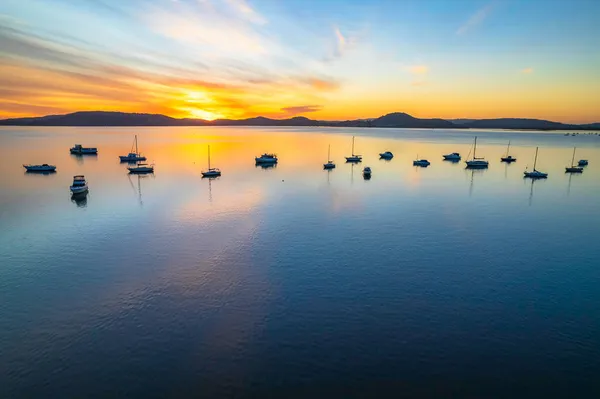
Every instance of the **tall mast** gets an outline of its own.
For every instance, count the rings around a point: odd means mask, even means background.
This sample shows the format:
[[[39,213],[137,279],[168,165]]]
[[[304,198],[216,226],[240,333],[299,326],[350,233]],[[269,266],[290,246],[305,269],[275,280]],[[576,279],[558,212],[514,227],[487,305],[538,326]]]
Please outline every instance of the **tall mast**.
[[[508,157],[510,146],[510,141],[509,139],[507,150],[507,153],[506,153]]]
[[[476,156],[476,148],[477,138],[475,135],[474,144],[474,156],[473,158],[474,160],[477,159]]]
[[[137,135],[135,135],[135,144],[136,154],[138,154],[138,148],[137,139]]]
[[[575,166],[574,165],[574,159],[576,147],[574,147],[573,155],[572,158],[571,167]]]
[[[354,144],[355,136],[353,136],[352,143],[352,156],[354,156]]]
[[[210,145],[208,145],[208,168],[210,171]]]
[[[536,166],[538,153],[538,148],[540,147],[536,147],[536,152],[534,162],[534,166],[533,170],[535,171],[536,170]]]

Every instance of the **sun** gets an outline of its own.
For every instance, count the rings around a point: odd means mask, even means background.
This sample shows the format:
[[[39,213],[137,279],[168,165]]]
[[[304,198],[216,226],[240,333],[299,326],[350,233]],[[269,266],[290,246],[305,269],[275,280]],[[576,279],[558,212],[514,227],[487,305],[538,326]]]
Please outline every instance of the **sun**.
[[[208,120],[213,120],[224,117],[223,116],[223,115],[219,113],[204,110],[200,109],[187,109],[188,113],[191,118],[196,118]]]

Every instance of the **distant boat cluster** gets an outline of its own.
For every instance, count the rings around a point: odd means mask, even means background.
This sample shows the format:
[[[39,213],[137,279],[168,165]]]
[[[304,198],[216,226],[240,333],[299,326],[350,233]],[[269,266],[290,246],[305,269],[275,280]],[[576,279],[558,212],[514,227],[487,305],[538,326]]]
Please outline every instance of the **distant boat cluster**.
[[[135,135],[131,150],[127,155],[119,156],[121,162],[133,163],[134,165],[127,168],[131,174],[148,174],[154,172],[154,164],[148,164],[144,162],[147,158],[139,153],[137,135]],[[475,136],[472,151],[474,156],[465,162],[467,169],[488,169],[489,163],[485,158],[476,156],[477,146],[477,138]],[[70,190],[73,195],[86,195],[88,191],[87,181],[83,175],[75,175]],[[255,158],[255,164],[265,168],[275,166],[278,162],[278,156],[273,153],[265,153]],[[584,167],[589,164],[588,160],[582,159],[575,164],[576,149],[574,147],[570,166],[565,167],[565,173],[582,173]],[[536,146],[533,169],[524,171],[524,177],[534,179],[547,178],[549,174],[536,169],[539,150]],[[48,164],[35,165],[29,164],[23,165],[27,172],[50,173],[56,172],[56,166]],[[210,145],[208,145],[207,157],[208,161],[208,168],[201,171],[202,177],[213,178],[221,176],[221,169],[211,167]],[[77,155],[98,155],[98,150],[94,147],[84,147],[77,143],[74,147],[70,148],[70,153]],[[355,154],[355,138],[353,135],[351,156],[345,157],[347,163],[362,163],[362,155]],[[461,161],[462,157],[458,151],[443,155],[443,160],[455,163]],[[334,169],[336,165],[330,155],[331,146],[329,144],[327,160],[323,165],[323,169],[328,170]],[[509,154],[510,150],[510,142],[509,140],[505,156],[501,157],[500,162],[507,163],[517,162],[516,158]],[[426,159],[421,159],[417,156],[412,165],[419,167],[427,167],[432,163]],[[378,154],[381,159],[390,161],[394,156],[392,152],[386,151]],[[363,175],[365,179],[371,179],[372,169],[366,165],[363,169]]]

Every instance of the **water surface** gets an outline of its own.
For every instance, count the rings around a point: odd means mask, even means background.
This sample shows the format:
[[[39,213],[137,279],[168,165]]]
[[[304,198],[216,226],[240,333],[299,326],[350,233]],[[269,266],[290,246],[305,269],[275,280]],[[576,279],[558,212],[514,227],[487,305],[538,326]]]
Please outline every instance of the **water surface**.
[[[419,395],[491,397],[496,396],[595,396],[600,393],[600,136],[543,132],[306,128],[35,128],[3,127],[0,131],[0,397],[47,397],[165,396],[248,397]],[[140,149],[156,167],[154,176],[130,176],[117,157],[130,151],[134,134],[138,134]],[[491,161],[488,171],[467,171],[462,163],[442,162],[442,154],[456,151],[468,156],[475,134],[479,137],[478,155]],[[68,190],[74,174],[85,174],[91,191],[85,200],[72,200]],[[564,175],[564,167],[570,163],[573,145],[590,163],[582,175]],[[536,145],[540,147],[537,169],[550,173],[548,180],[523,180],[523,169],[532,165]],[[215,180],[200,179],[210,143],[213,165],[222,169],[224,176]],[[274,168],[255,167],[253,157],[267,151],[278,153],[281,162]],[[57,164],[57,174],[25,174],[22,163]],[[73,157],[67,149],[77,143],[100,148],[98,156]],[[351,151],[351,135],[356,135],[356,153],[364,155],[364,162],[355,166],[341,162]],[[337,169],[322,171],[329,143]],[[516,164],[500,164],[509,140]],[[428,158],[433,164],[426,169],[411,166],[414,158]],[[396,155],[390,162],[379,160],[377,153],[389,150]],[[364,181],[361,171],[364,166],[372,167],[373,178]]]

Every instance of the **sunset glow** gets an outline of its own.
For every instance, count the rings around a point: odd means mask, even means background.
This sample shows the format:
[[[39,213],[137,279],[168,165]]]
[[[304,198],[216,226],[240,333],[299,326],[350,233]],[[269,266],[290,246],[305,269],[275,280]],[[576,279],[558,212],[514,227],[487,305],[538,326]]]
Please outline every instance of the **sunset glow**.
[[[418,117],[467,118],[528,117],[579,123],[600,122],[600,53],[596,50],[600,29],[593,16],[600,14],[600,2],[479,1],[443,2],[432,1],[364,2],[360,1],[180,0],[117,1],[5,0],[0,5],[0,118],[34,116],[89,110],[159,113],[174,117],[210,119],[263,116],[283,118],[299,115],[325,120],[375,117],[400,110]]]

